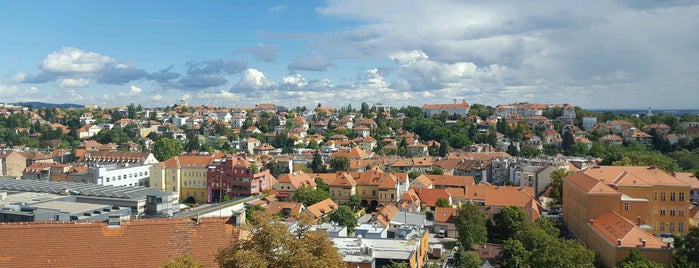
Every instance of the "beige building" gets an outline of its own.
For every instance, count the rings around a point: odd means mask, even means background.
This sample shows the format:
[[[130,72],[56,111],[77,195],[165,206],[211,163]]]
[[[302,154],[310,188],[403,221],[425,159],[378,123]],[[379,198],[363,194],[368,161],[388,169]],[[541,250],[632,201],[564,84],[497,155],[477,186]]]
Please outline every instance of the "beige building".
[[[11,151],[2,151],[0,154],[0,176],[8,176],[16,178],[21,178],[26,167],[27,160],[25,156],[19,152]]]
[[[216,159],[215,155],[179,155],[153,165],[150,169],[151,176],[150,181],[151,186],[161,190],[179,192],[180,200],[185,201],[189,197],[193,197],[197,203],[206,203],[208,200],[207,177],[208,165]]]

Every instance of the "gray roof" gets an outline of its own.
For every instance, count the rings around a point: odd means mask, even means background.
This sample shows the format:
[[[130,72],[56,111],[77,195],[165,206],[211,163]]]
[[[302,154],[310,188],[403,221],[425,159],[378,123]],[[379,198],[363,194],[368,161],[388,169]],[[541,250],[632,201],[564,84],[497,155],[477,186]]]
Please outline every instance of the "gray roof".
[[[102,185],[81,183],[28,180],[0,179],[0,191],[8,191],[31,192],[59,194],[68,189],[71,195],[78,196],[87,196],[126,199],[144,199],[149,195],[156,195],[168,193],[155,188],[145,187],[106,186]]]

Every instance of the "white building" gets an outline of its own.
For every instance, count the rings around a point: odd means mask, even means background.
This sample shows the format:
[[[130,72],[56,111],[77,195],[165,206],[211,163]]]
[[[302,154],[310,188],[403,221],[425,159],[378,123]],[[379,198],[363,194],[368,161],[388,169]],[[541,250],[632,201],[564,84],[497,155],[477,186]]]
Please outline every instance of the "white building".
[[[150,186],[150,175],[149,168],[154,164],[158,162],[152,153],[128,152],[108,152],[97,151],[86,153],[84,158],[79,160],[82,163],[88,165],[88,169],[87,173],[71,174],[71,180],[75,182],[92,183],[100,185],[121,186],[128,186],[132,187],[141,186]]]

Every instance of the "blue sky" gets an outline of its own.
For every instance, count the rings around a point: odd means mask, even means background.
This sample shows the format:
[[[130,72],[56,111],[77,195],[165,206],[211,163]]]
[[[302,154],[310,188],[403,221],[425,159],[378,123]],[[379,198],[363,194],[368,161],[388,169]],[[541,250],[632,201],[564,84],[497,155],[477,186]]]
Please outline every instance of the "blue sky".
[[[184,98],[194,105],[251,106],[256,103],[274,103],[290,107],[323,105],[328,106],[379,102],[397,107],[430,103],[448,103],[457,100],[493,105],[515,102],[567,103],[587,108],[697,108],[699,99],[699,6],[693,1],[620,0],[615,1],[401,1],[328,1],[3,1],[0,18],[0,102],[32,101],[108,105],[136,103],[151,107],[171,105]]]

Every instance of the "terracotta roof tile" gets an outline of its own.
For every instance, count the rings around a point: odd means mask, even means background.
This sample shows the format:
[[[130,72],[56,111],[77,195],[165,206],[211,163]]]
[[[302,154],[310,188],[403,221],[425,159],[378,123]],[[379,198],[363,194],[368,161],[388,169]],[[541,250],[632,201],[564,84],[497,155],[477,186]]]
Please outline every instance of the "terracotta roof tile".
[[[0,224],[0,235],[4,239],[0,245],[0,266],[5,267],[156,267],[173,258],[190,254],[207,267],[216,267],[215,256],[219,248],[226,246],[237,238],[234,226],[226,223],[228,218],[202,218],[198,224],[190,219],[158,219],[123,221],[121,227],[107,227],[105,222],[22,223]]]

